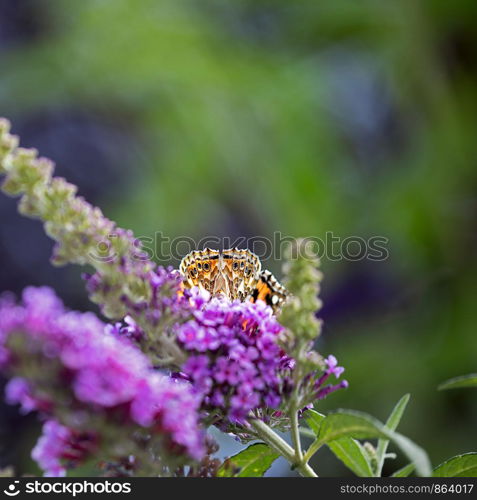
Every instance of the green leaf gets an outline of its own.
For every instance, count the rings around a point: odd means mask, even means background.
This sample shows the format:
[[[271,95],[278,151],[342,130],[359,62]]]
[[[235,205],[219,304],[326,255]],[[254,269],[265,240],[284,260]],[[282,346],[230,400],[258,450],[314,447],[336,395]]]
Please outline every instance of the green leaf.
[[[312,439],[316,437],[315,433],[310,429],[309,428],[300,426],[299,429],[300,434],[305,437],[312,438]]]
[[[438,390],[442,390],[458,388],[477,387],[477,374],[470,374],[461,376],[450,379],[444,382],[438,386]]]
[[[410,394],[405,394],[398,402],[395,406],[385,425],[387,428],[393,431],[397,428],[410,398]]]
[[[321,425],[326,416],[312,409],[307,409],[304,415],[307,423],[311,430],[314,432],[315,436],[318,436],[320,431]]]
[[[373,472],[365,450],[362,444],[358,441],[354,439],[345,437],[328,443],[328,446],[338,459],[339,459],[353,472],[360,477],[373,477]]]
[[[434,477],[477,477],[477,452],[471,452],[460,455],[454,456],[436,467],[433,474]]]
[[[410,460],[414,463],[417,473],[422,476],[431,476],[431,468],[429,460],[425,451],[406,437],[389,429],[375,418],[364,413],[348,410],[340,410],[329,415],[322,422],[318,439],[321,444],[326,444],[344,437],[351,437],[357,439],[364,439],[377,438],[392,440]]]
[[[262,477],[272,464],[280,455],[263,443],[258,443],[251,445],[239,453],[225,460],[219,469],[218,473],[218,477]]]
[[[338,459],[342,461],[346,467],[347,467],[359,477],[371,477],[373,474],[367,455],[361,443],[351,438],[345,437],[327,444],[328,446]],[[316,436],[319,435],[322,422],[326,417],[312,409],[305,411],[305,420]]]
[[[407,477],[414,471],[415,467],[413,463],[411,463],[394,472],[391,476],[392,477]]]
[[[408,403],[410,396],[408,393],[401,398],[395,406],[388,419],[385,425],[389,430],[393,431],[397,428]],[[389,439],[379,439],[377,449],[377,465],[376,476],[380,477],[382,473],[382,469],[385,459],[386,453],[389,443]]]

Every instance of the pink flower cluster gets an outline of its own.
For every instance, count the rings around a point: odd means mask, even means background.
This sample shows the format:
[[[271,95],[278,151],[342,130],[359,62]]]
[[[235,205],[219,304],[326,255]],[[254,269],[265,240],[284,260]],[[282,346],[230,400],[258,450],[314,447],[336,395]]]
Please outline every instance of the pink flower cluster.
[[[203,455],[203,436],[200,430],[197,409],[200,403],[188,384],[171,379],[153,370],[146,356],[142,353],[128,340],[105,332],[106,325],[93,314],[65,311],[62,303],[50,288],[30,288],[23,292],[23,304],[17,305],[11,297],[4,297],[0,302],[0,370],[13,377],[6,389],[8,402],[20,404],[24,411],[36,409],[54,414],[59,403],[48,390],[60,386],[62,391],[69,391],[74,398],[71,406],[86,405],[89,410],[100,412],[106,415],[118,407],[125,409],[129,423],[150,428],[161,435],[171,449],[178,450],[195,459]],[[48,371],[42,370],[37,377],[27,367],[36,359],[47,361]],[[14,339],[24,339],[21,349],[16,349]]]
[[[43,425],[42,434],[32,452],[32,457],[45,472],[45,476],[53,477],[66,476],[66,470],[65,463],[73,466],[86,458],[94,452],[97,446],[97,435],[89,433],[82,433],[74,431],[60,424],[55,420],[49,420]]]

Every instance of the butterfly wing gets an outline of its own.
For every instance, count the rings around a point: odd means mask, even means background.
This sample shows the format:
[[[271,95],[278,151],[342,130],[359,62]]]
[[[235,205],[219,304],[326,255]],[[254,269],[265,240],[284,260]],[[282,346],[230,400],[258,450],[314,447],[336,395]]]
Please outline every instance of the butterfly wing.
[[[257,283],[259,274],[261,269],[261,264],[259,258],[247,249],[240,249],[234,248],[222,251],[223,273],[227,278],[230,284],[230,298],[243,300],[251,294]]]
[[[261,272],[256,286],[251,295],[250,299],[252,302],[263,301],[272,308],[275,314],[280,311],[282,306],[290,295],[284,286],[280,284],[270,271],[265,270]]]
[[[220,251],[207,248],[206,249],[193,251],[191,252],[182,259],[180,266],[180,271],[185,279],[185,284],[188,288],[195,286],[211,292],[213,291],[214,283],[219,272],[219,268],[218,264],[220,256]]]
[[[261,271],[261,264],[259,258],[247,249],[240,249],[234,248],[220,251],[207,248],[203,250],[192,251],[182,259],[180,266],[180,272],[184,278],[184,286],[188,288],[196,286],[215,295],[223,294],[230,300],[238,299],[242,301],[249,300],[253,302],[262,301],[271,307],[275,313],[279,312],[283,303],[287,300],[289,293],[268,270]]]

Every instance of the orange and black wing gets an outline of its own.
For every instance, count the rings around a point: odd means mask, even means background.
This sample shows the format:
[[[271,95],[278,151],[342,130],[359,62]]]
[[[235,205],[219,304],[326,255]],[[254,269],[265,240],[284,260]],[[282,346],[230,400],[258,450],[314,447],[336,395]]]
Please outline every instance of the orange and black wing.
[[[274,313],[278,313],[289,296],[289,293],[283,285],[281,285],[271,272],[265,270],[260,273],[258,282],[251,295],[251,302],[263,301],[273,309]]]
[[[218,271],[219,251],[208,248],[202,250],[198,250],[191,252],[182,259],[179,270],[185,279],[185,284],[188,288],[195,286],[210,291],[213,289],[213,284]]]

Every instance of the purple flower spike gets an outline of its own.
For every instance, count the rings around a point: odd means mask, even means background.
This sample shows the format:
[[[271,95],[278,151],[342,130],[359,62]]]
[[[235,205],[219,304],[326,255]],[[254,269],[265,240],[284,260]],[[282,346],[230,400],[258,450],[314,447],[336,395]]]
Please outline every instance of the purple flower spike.
[[[291,362],[276,342],[278,334],[284,330],[272,314],[272,310],[263,303],[231,302],[218,298],[214,298],[209,301],[199,300],[192,312],[192,319],[180,326],[177,332],[177,338],[180,344],[189,354],[189,359],[180,369],[188,376],[197,392],[201,394],[204,410],[218,410],[233,423],[243,422],[251,410],[269,407],[279,407],[282,397],[289,393],[291,387],[290,370]],[[194,297],[196,292],[192,289],[191,293]]]

